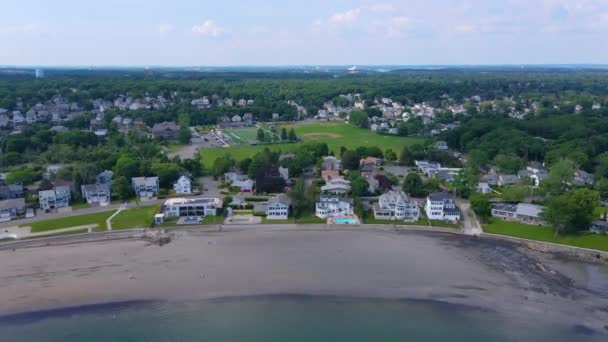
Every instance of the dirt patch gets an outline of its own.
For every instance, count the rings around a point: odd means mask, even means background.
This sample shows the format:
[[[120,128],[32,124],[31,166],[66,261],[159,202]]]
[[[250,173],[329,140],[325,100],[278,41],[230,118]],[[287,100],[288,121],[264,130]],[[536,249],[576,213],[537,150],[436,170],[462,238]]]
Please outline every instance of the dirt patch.
[[[305,133],[307,134],[303,134],[302,137],[307,138],[313,138],[311,139],[317,138],[324,137],[336,139],[334,138],[341,138],[342,136],[338,134],[334,133]]]

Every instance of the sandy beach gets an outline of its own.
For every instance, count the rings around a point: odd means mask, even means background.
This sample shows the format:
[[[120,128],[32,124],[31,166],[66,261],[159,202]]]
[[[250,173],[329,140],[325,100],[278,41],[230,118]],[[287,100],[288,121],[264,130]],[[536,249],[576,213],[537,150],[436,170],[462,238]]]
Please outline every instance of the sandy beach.
[[[161,247],[141,241],[131,240],[0,251],[0,314],[6,314],[97,303],[137,300],[192,300],[223,297],[280,294],[334,295],[340,296],[434,300],[477,307],[527,319],[543,319],[562,324],[583,325],[598,331],[608,332],[608,268],[604,265],[587,264],[524,251],[509,243],[434,232],[402,232],[354,230],[334,231],[254,229],[211,233],[192,230],[176,232],[171,243]]]

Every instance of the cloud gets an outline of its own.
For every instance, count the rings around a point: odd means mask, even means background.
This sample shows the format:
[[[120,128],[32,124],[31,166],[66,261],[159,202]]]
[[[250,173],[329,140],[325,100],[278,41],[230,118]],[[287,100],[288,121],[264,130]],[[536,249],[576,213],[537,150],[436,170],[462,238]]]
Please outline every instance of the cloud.
[[[413,23],[412,19],[406,16],[395,16],[397,17],[392,17],[389,21],[387,28],[387,34],[393,37],[402,35],[409,31],[413,28]]]
[[[192,28],[192,32],[199,35],[216,38],[222,36],[225,32],[224,28],[220,27],[212,20],[205,20],[202,24],[193,26]]]
[[[349,25],[357,21],[361,13],[361,9],[359,8],[354,8],[356,9],[352,9],[345,12],[341,12],[333,14],[329,19],[329,23],[336,25]]]
[[[174,26],[170,24],[161,24],[158,26],[158,30],[160,34],[166,34],[174,30]]]

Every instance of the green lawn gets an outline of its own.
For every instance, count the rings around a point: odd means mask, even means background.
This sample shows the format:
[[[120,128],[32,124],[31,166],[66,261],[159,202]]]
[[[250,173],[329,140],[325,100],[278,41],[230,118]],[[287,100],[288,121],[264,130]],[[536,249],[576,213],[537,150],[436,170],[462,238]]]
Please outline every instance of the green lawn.
[[[203,218],[202,224],[208,225],[213,224],[221,224],[223,221],[224,217],[222,216],[214,216],[208,215]]]
[[[328,221],[326,219],[322,219],[317,217],[313,215],[309,216],[304,216],[297,219],[297,223],[300,224],[324,224]]]
[[[146,206],[144,207],[139,207],[127,209],[122,211],[116,216],[112,220],[112,229],[121,229],[142,228],[146,228],[150,227],[154,219],[154,215],[159,211],[160,206]]]
[[[30,226],[33,233],[73,227],[91,224],[95,224],[99,227],[105,228],[105,222],[115,211],[111,210],[107,211],[89,214],[65,217],[61,218],[47,220],[34,222],[30,224],[25,224],[21,226]]]
[[[410,145],[422,141],[422,138],[379,135],[369,130],[364,130],[352,125],[341,122],[316,122],[312,123],[305,123],[278,127],[279,131],[283,127],[287,129],[293,128],[298,136],[302,139],[304,143],[308,142],[319,141],[327,143],[331,151],[338,152],[341,146],[349,148],[355,148],[361,146],[377,146],[384,150],[390,148],[399,154],[404,146]],[[254,146],[242,146],[218,147],[203,149],[200,151],[203,162],[206,167],[210,167],[214,160],[219,157],[229,154],[238,161],[251,156],[265,148],[287,152],[292,151],[298,147],[301,143],[286,143],[284,144],[278,144]]]
[[[516,222],[512,222],[493,219],[489,224],[484,225],[484,232],[502,235],[506,235],[511,236],[528,239],[580,247],[605,251],[608,251],[608,235],[598,235],[590,233],[584,233],[568,235],[555,235],[554,228],[547,226],[542,227],[527,225]]]

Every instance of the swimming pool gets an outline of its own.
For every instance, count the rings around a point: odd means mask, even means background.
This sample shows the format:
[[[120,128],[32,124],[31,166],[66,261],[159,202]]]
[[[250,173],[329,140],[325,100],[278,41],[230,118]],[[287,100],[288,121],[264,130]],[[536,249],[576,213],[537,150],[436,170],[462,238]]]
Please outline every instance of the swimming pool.
[[[338,224],[357,224],[357,220],[353,218],[337,218],[336,220],[335,218],[335,223]]]

